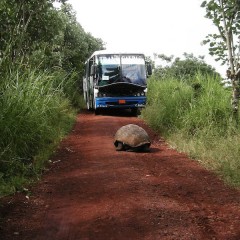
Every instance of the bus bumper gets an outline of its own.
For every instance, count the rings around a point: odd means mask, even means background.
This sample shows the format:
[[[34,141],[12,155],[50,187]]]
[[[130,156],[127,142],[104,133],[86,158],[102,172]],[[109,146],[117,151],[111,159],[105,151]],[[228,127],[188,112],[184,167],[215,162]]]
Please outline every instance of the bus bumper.
[[[123,108],[127,109],[134,108],[144,108],[146,104],[146,97],[144,96],[138,96],[136,97],[97,97],[95,100],[95,108]]]

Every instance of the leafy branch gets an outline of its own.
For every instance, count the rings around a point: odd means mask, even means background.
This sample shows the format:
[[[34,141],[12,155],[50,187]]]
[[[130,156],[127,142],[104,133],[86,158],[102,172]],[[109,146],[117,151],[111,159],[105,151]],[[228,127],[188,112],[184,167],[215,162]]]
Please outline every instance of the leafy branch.
[[[215,61],[221,61],[223,65],[228,64],[229,68],[227,71],[227,77],[231,79],[233,91],[232,98],[232,104],[233,110],[236,114],[238,112],[239,92],[239,76],[240,78],[239,69],[239,53],[238,51],[240,46],[239,43],[240,26],[239,22],[240,18],[240,0],[212,0],[206,1],[206,0],[202,2],[201,7],[205,8],[206,12],[205,17],[211,20],[218,30],[218,34],[208,34],[202,44],[209,44],[209,54],[216,57]]]

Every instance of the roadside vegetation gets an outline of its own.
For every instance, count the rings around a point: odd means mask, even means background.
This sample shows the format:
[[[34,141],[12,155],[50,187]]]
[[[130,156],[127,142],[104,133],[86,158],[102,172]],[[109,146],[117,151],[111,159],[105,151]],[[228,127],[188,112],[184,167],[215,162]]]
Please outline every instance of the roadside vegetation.
[[[240,186],[240,163],[239,156],[240,150],[239,143],[240,137],[239,114],[239,94],[240,90],[239,83],[240,76],[239,51],[239,30],[240,2],[236,0],[225,1],[221,0],[204,0],[200,6],[206,10],[205,17],[211,20],[216,27],[217,33],[209,33],[203,42],[209,46],[209,54],[226,66],[227,77],[231,83],[231,89],[225,89],[221,86],[219,77],[213,70],[204,63],[203,58],[196,58],[191,55],[185,54],[186,60],[176,59],[172,61],[173,57],[167,57],[162,54],[156,56],[168,62],[167,66],[156,69],[155,73],[149,82],[148,105],[143,114],[144,118],[148,121],[151,126],[165,135],[172,147],[185,152],[199,161],[208,168],[213,170],[219,174],[225,181],[234,186]]]
[[[26,189],[28,184],[38,178],[43,170],[49,157],[62,139],[71,129],[77,112],[82,106],[81,83],[85,59],[96,50],[103,49],[102,41],[85,32],[81,26],[76,20],[75,14],[71,6],[64,1],[58,9],[53,6],[53,1],[49,0],[37,1],[39,0],[24,1],[20,3],[16,0],[12,1],[2,0],[0,6],[0,97],[0,197],[12,193]]]
[[[175,59],[169,66],[157,68],[148,83],[148,104],[146,108],[142,113],[143,117],[151,127],[163,135],[172,147],[187,154],[197,160],[207,168],[213,170],[223,178],[228,183],[235,186],[240,186],[240,163],[239,159],[240,149],[239,143],[240,137],[240,127],[239,122],[233,115],[231,104],[231,89],[224,88],[220,83],[221,78],[211,67],[204,63],[204,59],[195,57],[185,53],[186,60]],[[182,68],[183,65],[187,65],[191,69],[196,71],[186,71],[188,67]]]

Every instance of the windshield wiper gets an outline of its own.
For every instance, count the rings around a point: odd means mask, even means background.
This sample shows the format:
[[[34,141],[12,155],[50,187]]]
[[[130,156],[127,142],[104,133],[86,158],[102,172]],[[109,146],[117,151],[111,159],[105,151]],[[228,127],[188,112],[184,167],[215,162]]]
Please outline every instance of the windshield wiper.
[[[122,76],[122,78],[124,81],[125,82],[131,83],[132,82],[131,79],[125,76]]]

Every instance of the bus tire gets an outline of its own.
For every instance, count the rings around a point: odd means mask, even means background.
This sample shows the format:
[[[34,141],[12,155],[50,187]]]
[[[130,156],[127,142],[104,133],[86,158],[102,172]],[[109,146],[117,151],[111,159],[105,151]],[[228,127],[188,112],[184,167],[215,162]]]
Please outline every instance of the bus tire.
[[[137,108],[133,108],[132,107],[131,112],[134,116],[140,115],[140,110]]]
[[[90,108],[88,100],[86,104],[87,105],[87,109],[89,112]]]
[[[95,115],[99,115],[100,113],[100,109],[96,108],[98,109],[95,109]]]

